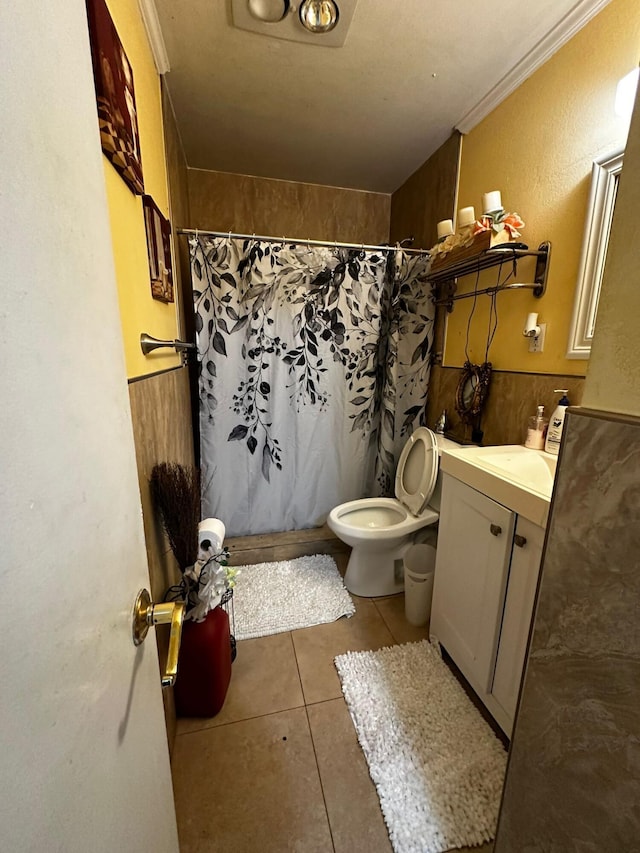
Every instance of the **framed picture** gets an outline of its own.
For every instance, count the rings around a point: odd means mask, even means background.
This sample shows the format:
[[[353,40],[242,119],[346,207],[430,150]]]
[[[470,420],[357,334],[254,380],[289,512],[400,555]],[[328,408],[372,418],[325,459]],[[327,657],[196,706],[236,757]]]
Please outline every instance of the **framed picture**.
[[[142,194],[144,190],[133,76],[132,69],[119,38],[108,9],[104,0],[86,0],[102,150],[135,194]]]
[[[162,214],[150,195],[143,195],[143,204],[150,274],[152,297],[165,302],[174,302],[170,237],[171,231],[170,222]]]

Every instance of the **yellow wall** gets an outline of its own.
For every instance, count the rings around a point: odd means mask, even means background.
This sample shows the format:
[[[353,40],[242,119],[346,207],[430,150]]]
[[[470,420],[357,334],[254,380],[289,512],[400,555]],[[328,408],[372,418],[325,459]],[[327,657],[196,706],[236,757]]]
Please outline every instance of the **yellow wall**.
[[[588,361],[565,359],[574,298],[593,159],[624,145],[629,122],[616,117],[612,111],[617,81],[637,65],[640,51],[640,4],[635,0],[614,0],[592,21],[463,139],[458,207],[474,205],[479,216],[483,192],[500,189],[505,209],[519,212],[526,224],[521,239],[534,249],[545,239],[553,242],[547,293],[542,299],[535,299],[529,291],[502,293],[497,298],[499,326],[489,356],[495,369],[585,375]],[[445,365],[460,366],[465,360],[464,343],[472,299],[457,302],[448,322]],[[479,297],[471,328],[471,361],[483,361],[488,323],[489,297]],[[527,313],[539,312],[539,322],[548,323],[544,353],[530,354],[522,330]],[[520,266],[518,281],[532,281],[533,261]],[[482,275],[480,287],[496,284],[496,269]],[[473,290],[474,276],[459,280],[459,292]]]
[[[142,355],[139,343],[140,332],[147,332],[155,337],[173,339],[177,336],[176,308],[174,303],[166,304],[151,298],[145,231],[141,197],[134,194],[105,156],[104,168],[111,227],[127,372],[129,379],[181,364],[178,354],[162,350],[147,358]],[[136,0],[107,0],[113,20],[133,70],[145,192],[152,196],[164,216],[169,214],[166,167],[163,134],[160,80],[156,70]]]
[[[640,372],[638,366],[640,351],[637,326],[640,315],[640,221],[638,217],[640,202],[640,97],[637,97],[613,223],[599,304],[598,324],[595,332],[590,370],[586,381],[583,405],[596,409],[640,416]]]

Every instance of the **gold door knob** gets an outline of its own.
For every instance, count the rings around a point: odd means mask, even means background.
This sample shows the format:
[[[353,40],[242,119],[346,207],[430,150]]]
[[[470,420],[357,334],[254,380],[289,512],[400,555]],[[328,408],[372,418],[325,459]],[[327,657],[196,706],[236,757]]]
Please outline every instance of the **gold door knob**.
[[[172,686],[175,682],[178,666],[178,657],[185,611],[185,606],[184,602],[152,603],[149,592],[145,589],[141,589],[134,604],[132,633],[134,645],[139,646],[146,637],[150,626],[160,624],[171,624],[169,646],[165,670],[161,681],[163,687]]]

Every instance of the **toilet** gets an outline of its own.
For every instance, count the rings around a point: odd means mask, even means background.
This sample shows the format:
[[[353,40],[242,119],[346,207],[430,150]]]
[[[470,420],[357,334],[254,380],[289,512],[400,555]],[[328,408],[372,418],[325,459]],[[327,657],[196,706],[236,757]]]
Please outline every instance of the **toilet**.
[[[370,498],[346,502],[334,508],[329,514],[327,522],[332,531],[345,543],[351,546],[352,550],[344,580],[348,590],[357,596],[372,597],[391,595],[403,591],[403,577],[401,561],[408,548],[414,544],[435,539],[435,526],[439,517],[441,485],[439,470],[439,457],[442,449],[460,447],[454,442],[434,433],[426,427],[418,427],[404,446],[398,463],[395,481],[395,498]]]

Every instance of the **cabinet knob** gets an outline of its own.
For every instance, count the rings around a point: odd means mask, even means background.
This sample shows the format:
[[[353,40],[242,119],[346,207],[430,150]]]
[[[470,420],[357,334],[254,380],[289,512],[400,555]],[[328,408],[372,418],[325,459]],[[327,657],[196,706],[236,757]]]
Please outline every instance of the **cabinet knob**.
[[[501,535],[502,531],[502,530],[501,526],[492,523],[490,526],[490,530],[491,534],[497,537],[497,536]]]
[[[518,534],[517,533],[514,537],[514,541],[515,545],[521,548],[525,546],[527,542],[526,538]]]

